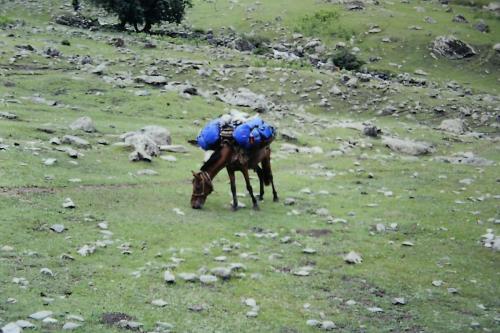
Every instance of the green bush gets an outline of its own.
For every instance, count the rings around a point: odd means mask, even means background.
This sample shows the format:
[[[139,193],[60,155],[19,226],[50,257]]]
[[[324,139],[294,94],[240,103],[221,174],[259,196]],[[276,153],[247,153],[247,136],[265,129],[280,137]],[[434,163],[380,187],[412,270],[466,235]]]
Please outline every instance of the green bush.
[[[124,29],[126,24],[130,24],[134,26],[135,30],[139,31],[138,25],[144,24],[142,31],[149,33],[153,24],[157,24],[163,22],[180,23],[184,17],[186,8],[192,7],[191,0],[90,0],[94,3],[109,12],[117,15],[120,22],[120,26]]]
[[[345,49],[341,49],[343,50],[338,51],[333,55],[332,60],[334,64],[338,67],[342,69],[351,70],[359,70],[364,63],[362,60],[358,59],[356,55],[352,53]]]
[[[309,36],[322,36],[336,38],[340,38],[348,40],[355,34],[355,31],[340,26],[339,22],[340,15],[338,11],[334,10],[321,10],[311,15],[307,15],[301,18],[294,28],[295,32],[299,32]]]
[[[13,24],[14,22],[15,21],[9,18],[10,17],[0,15],[0,26],[5,26],[9,24]]]

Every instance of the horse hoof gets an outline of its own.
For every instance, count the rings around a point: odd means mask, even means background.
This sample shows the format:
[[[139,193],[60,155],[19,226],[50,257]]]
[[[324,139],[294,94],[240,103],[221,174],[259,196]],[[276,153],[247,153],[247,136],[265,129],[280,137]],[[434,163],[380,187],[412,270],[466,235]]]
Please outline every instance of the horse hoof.
[[[259,201],[263,201],[264,199],[263,195],[259,195],[258,199]]]
[[[279,198],[278,197],[274,197],[273,200],[273,202],[279,202]]]
[[[231,206],[231,210],[234,212],[238,211],[239,207],[237,206]]]
[[[258,205],[254,205],[253,208],[253,210],[258,211],[260,210],[260,207]]]

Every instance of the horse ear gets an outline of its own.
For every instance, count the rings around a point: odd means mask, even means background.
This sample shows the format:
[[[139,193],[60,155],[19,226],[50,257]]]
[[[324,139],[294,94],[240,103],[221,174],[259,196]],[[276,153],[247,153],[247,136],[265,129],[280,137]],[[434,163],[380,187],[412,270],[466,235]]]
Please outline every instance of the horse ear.
[[[196,177],[197,175],[192,169],[191,171],[193,176]]]

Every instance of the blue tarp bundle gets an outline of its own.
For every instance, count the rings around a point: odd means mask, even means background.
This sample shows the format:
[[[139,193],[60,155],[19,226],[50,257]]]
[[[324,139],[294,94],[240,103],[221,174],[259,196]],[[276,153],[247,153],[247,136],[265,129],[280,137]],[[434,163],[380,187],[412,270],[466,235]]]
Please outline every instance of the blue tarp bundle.
[[[242,124],[235,129],[233,133],[233,137],[238,144],[239,145],[246,149],[250,149],[257,146],[268,143],[274,138],[275,133],[275,129],[260,118],[256,117]]]
[[[219,144],[220,136],[220,119],[215,119],[207,124],[201,131],[197,138],[197,142],[200,147],[204,150],[215,150]]]
[[[233,136],[237,144],[246,149],[250,149],[261,145],[269,143],[274,139],[275,133],[275,128],[265,122],[260,117],[255,117],[239,125],[234,129]],[[198,145],[205,150],[215,150],[220,143],[221,122],[220,117],[207,124],[202,130],[197,138]]]

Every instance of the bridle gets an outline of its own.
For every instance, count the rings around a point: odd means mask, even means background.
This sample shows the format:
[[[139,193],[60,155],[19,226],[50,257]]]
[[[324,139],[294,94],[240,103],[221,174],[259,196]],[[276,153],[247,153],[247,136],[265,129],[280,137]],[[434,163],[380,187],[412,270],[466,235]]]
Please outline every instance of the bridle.
[[[210,176],[207,172],[203,171],[199,173],[202,181],[202,185],[201,192],[199,193],[195,193],[193,192],[192,196],[195,197],[205,197],[209,195],[213,190],[213,188],[212,181]],[[206,193],[206,186],[208,191]]]

